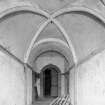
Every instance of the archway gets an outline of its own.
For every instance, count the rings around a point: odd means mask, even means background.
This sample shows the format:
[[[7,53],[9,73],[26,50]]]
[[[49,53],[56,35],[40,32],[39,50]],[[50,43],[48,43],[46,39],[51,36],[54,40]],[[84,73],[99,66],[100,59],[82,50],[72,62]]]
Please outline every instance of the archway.
[[[60,84],[60,80],[61,82],[60,77],[60,72],[59,68],[54,65],[50,65],[52,64],[45,66],[42,70],[42,76],[41,80],[42,78],[41,82],[42,81],[43,95],[44,98],[54,98],[59,96],[60,94],[60,88],[59,90]]]

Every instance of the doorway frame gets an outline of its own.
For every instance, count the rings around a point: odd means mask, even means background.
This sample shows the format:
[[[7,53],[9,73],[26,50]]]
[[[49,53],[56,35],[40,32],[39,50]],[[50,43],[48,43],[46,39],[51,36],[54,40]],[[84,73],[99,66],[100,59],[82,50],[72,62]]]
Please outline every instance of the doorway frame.
[[[58,88],[57,86],[58,92],[58,96],[56,97],[61,96],[61,72],[59,68],[55,65],[51,64],[49,64],[45,66],[42,68],[40,75],[41,73],[40,78],[40,93],[42,94],[40,94],[42,98],[46,98],[44,95],[44,82],[43,77],[44,79],[44,74],[43,74],[46,69],[49,68],[54,68],[58,74]]]

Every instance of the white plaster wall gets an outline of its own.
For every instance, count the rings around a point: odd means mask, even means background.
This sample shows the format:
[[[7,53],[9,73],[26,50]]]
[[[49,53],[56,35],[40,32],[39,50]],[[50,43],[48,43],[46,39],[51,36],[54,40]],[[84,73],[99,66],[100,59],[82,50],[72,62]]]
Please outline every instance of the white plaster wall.
[[[34,68],[37,68],[35,69],[37,72],[41,72],[41,71],[43,68],[44,67],[50,64],[56,65],[61,71],[62,72],[64,72],[65,68],[65,59],[60,55],[56,53],[52,52],[48,53],[45,54],[47,55],[43,55],[43,54],[39,57],[38,58],[34,64],[33,65]]]
[[[69,91],[72,105],[74,105],[75,95],[74,97],[75,91],[74,93],[75,85],[75,69],[71,69],[70,71],[69,78]]]
[[[92,58],[88,61],[81,65],[80,65],[76,71],[76,80],[77,88],[76,92],[78,92],[74,95],[77,95],[77,105],[105,105],[105,51],[101,52],[100,54],[98,54]]]
[[[25,101],[24,97],[25,99],[24,92],[24,70],[23,66],[13,59],[7,55],[0,51],[0,105],[25,105]]]
[[[56,56],[58,57],[42,57],[38,59],[37,63],[37,67],[39,71],[42,69],[44,69],[42,68],[49,64],[52,64],[58,66],[63,73],[64,71],[64,59],[61,59],[63,58]]]
[[[32,69],[31,71],[28,67],[26,72],[27,76],[26,74],[27,78],[26,76],[27,79],[27,105],[31,105],[32,103]]]

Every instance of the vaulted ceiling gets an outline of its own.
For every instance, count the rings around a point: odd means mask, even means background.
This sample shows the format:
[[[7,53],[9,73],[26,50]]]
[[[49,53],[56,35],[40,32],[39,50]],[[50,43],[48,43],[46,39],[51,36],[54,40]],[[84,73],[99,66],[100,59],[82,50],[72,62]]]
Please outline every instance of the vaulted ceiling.
[[[79,62],[100,51],[104,49],[105,41],[105,22],[104,11],[102,11],[104,7],[104,5],[98,0],[66,0],[46,0],[46,2],[43,0],[32,0],[29,2],[28,0],[22,1],[18,1],[20,0],[13,2],[12,0],[8,1],[1,1],[0,5],[2,6],[5,5],[4,8],[1,8],[0,21],[0,44],[19,59],[24,62],[30,63],[32,59],[33,61],[36,53],[36,56],[39,52],[43,52],[45,48],[49,50],[55,49],[56,51],[60,52],[66,56],[72,65]],[[28,62],[29,57],[31,60]],[[99,3],[100,7],[97,6]],[[91,5],[88,4],[90,3]]]

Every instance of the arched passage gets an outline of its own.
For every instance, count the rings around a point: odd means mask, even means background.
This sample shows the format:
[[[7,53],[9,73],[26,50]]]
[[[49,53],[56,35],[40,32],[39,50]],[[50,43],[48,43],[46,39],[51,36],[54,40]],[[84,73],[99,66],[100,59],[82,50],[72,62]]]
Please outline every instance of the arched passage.
[[[59,68],[57,66],[49,64],[49,65],[46,66],[42,69],[41,74],[41,85],[42,89],[41,87],[43,97],[47,98],[48,96],[48,98],[51,97],[56,97],[60,96],[61,92],[61,88],[60,90],[61,86],[61,80],[60,73],[61,75]]]
[[[36,78],[37,81],[38,82],[32,83],[37,85],[38,93],[38,100],[41,99],[50,98],[49,100],[54,98],[55,97],[62,96],[69,92],[69,74],[67,79],[66,76],[65,71],[66,73],[69,69],[74,63],[71,52],[67,45],[62,41],[56,40],[51,40],[47,39],[49,40],[43,42],[43,40],[37,44],[35,44],[35,46],[32,50],[28,61],[33,68],[34,68],[34,72],[38,73],[41,76],[37,77]],[[37,98],[34,98],[33,96],[33,103],[36,99],[37,101]],[[34,93],[33,91],[33,95],[34,97]],[[57,82],[52,82],[55,81]],[[48,85],[49,82],[49,87]],[[48,75],[50,76],[47,76]]]

